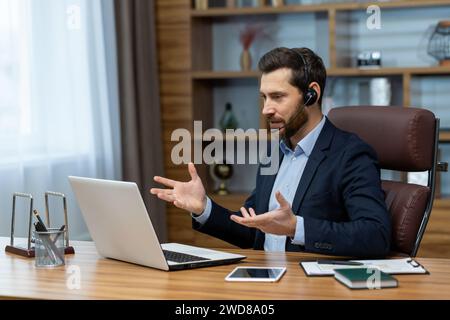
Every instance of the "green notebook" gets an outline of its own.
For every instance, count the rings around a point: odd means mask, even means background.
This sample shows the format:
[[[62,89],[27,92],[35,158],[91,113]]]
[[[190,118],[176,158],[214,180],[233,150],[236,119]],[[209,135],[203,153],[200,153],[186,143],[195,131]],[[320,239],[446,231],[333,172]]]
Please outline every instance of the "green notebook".
[[[378,269],[374,268],[345,268],[341,269],[335,269],[335,278],[340,282],[350,288],[355,289],[369,289],[392,288],[398,286],[398,282],[395,278],[388,274]]]

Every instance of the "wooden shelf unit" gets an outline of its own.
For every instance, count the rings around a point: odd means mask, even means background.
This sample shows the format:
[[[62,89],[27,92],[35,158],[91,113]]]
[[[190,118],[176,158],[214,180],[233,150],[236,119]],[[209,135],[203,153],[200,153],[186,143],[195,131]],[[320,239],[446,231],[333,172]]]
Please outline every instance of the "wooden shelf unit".
[[[374,69],[344,68],[327,68],[327,76],[340,77],[348,77],[395,76],[429,76],[450,75],[450,67],[431,66],[433,67],[385,67]],[[260,76],[260,72],[255,70],[251,71],[192,71],[192,80],[209,80],[232,79],[239,79],[254,78],[258,79]]]
[[[370,4],[375,4],[382,9],[395,9],[419,7],[441,6],[450,4],[448,0],[395,0],[397,1],[383,2],[376,2],[356,3],[352,2],[344,3],[307,4],[289,5],[274,7],[268,5],[256,7],[236,7],[210,8],[203,10],[191,9],[191,17],[196,18],[211,18],[231,16],[246,15],[276,14],[297,13],[315,13],[335,11],[346,11],[365,10]]]
[[[439,136],[439,140],[442,142],[448,142],[446,143],[450,142],[450,131],[441,131]]]
[[[210,194],[211,199],[218,203],[218,204],[223,206],[231,210],[238,211],[242,205],[243,205],[250,194],[250,192],[232,192],[231,194],[225,195]]]

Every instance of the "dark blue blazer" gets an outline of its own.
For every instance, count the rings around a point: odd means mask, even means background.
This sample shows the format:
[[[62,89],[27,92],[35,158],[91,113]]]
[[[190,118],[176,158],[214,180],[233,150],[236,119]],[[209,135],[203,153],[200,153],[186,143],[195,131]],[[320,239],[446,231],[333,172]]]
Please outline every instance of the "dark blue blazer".
[[[371,147],[354,134],[345,132],[335,127],[327,118],[325,123],[306,165],[292,204],[293,213],[304,218],[305,246],[293,245],[289,239],[286,242],[286,251],[305,251],[326,254],[359,257],[381,257],[389,253],[390,249],[391,230],[390,217],[385,204],[385,195],[381,188],[380,173],[376,154]],[[234,222],[229,218],[231,214],[241,215],[240,212],[232,212],[212,202],[211,216],[203,226],[193,220],[193,228],[199,231],[221,239],[242,248],[264,249],[265,234],[257,229],[245,227]],[[256,187],[244,204],[245,208],[253,207],[258,215],[267,212],[271,193],[276,175],[261,175],[259,169],[256,181]],[[280,150],[280,162],[283,155]]]

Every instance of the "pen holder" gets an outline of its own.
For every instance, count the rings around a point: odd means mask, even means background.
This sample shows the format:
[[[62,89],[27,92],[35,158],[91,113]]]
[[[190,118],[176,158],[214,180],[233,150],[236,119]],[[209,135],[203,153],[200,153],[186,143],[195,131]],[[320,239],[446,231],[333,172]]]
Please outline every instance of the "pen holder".
[[[39,268],[52,268],[61,266],[65,264],[65,256],[64,235],[66,231],[52,228],[45,232],[35,231],[33,233],[35,240],[35,266]]]
[[[35,257],[35,247],[32,247],[32,243],[31,239],[32,231],[33,207],[33,197],[31,194],[19,193],[14,193],[13,196],[12,212],[11,225],[10,244],[5,247],[5,252],[16,254],[24,257],[33,258]],[[16,202],[18,198],[25,198],[29,200],[28,227],[28,237],[26,246],[14,244],[14,240],[16,208]],[[47,226],[51,231],[50,224],[49,196],[54,196],[62,199],[65,225],[65,230],[63,235],[64,243],[64,254],[74,254],[75,252],[74,248],[69,243],[69,237],[68,232],[69,228],[68,224],[67,203],[65,195],[57,192],[47,191],[45,194],[46,220]]]

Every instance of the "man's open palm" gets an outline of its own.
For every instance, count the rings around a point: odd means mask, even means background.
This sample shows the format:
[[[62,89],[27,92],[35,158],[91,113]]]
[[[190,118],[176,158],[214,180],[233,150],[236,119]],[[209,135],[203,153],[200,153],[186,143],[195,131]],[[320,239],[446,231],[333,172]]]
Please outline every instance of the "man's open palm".
[[[202,213],[204,211],[206,204],[206,193],[201,180],[197,173],[193,163],[188,163],[188,170],[191,177],[191,180],[187,182],[182,182],[169,179],[163,177],[155,176],[153,180],[164,185],[168,188],[166,189],[153,188],[149,191],[161,199],[172,203],[179,208],[198,214]]]

